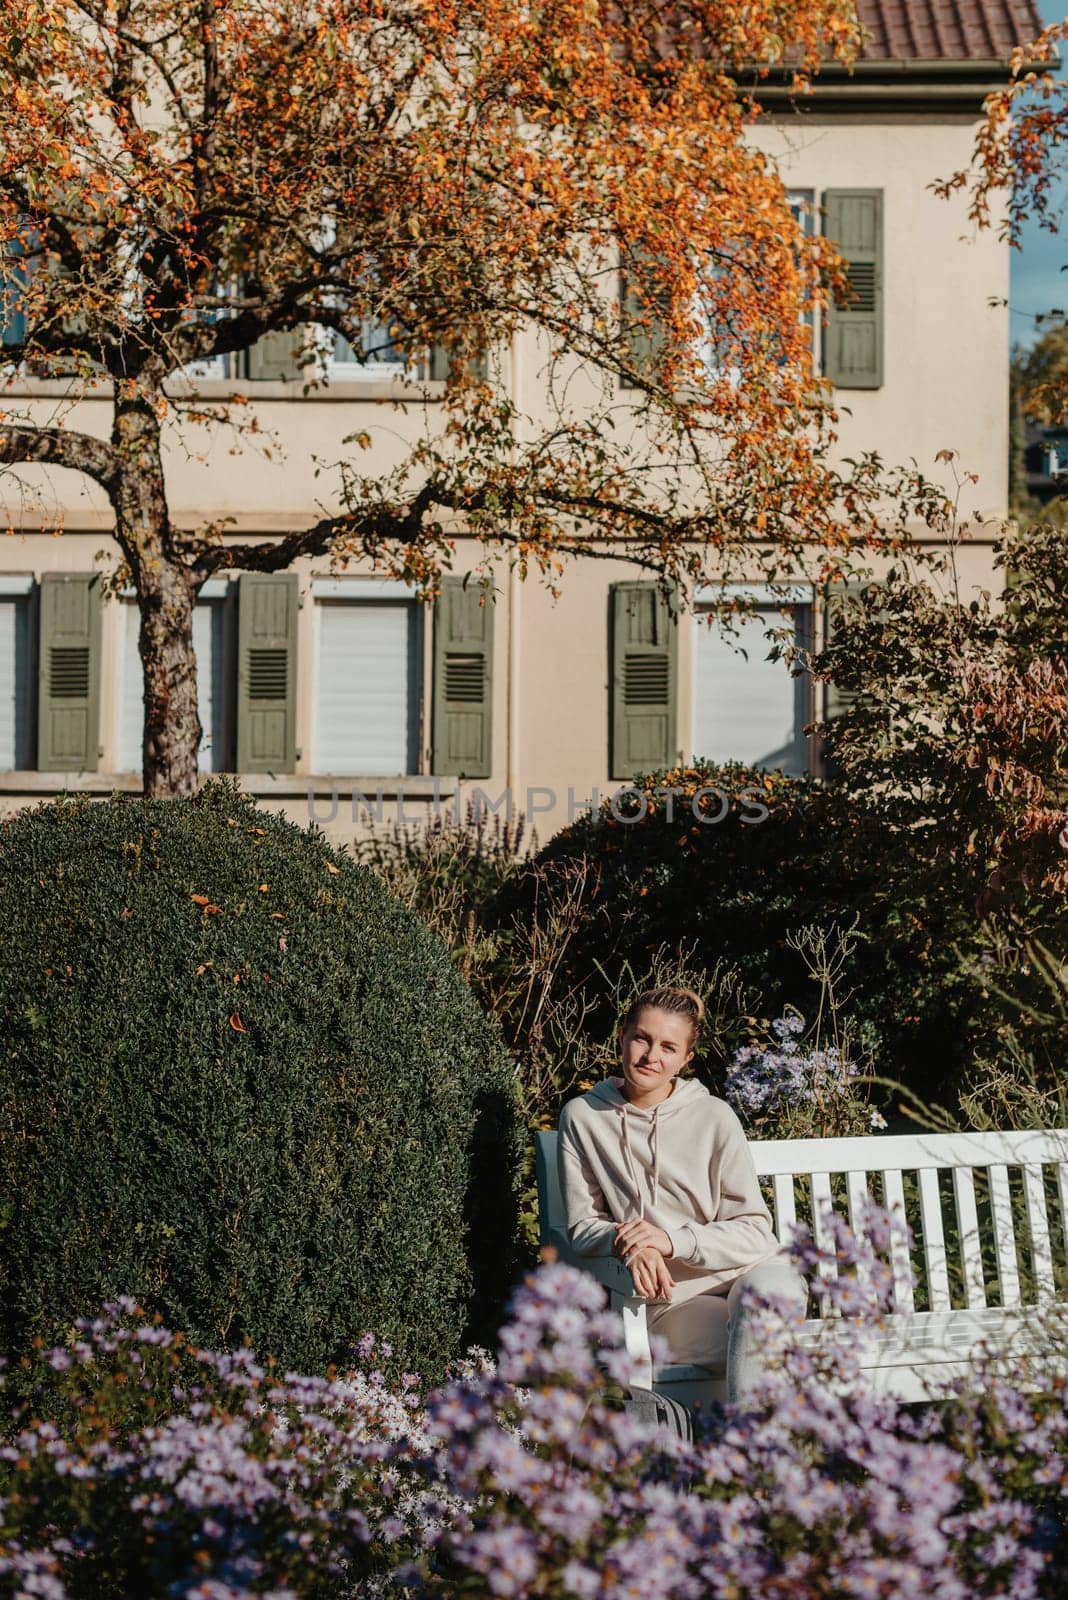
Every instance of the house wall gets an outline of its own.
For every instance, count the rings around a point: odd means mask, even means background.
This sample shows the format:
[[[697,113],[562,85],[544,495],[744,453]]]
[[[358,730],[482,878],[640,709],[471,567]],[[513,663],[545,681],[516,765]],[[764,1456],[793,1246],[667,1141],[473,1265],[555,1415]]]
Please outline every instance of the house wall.
[[[969,524],[956,558],[962,593],[993,587],[992,542],[999,529],[972,516],[999,519],[1006,512],[1008,449],[1008,251],[993,232],[974,234],[962,200],[940,201],[928,186],[968,160],[974,125],[969,116],[931,118],[915,112],[876,122],[859,115],[784,115],[754,136],[779,162],[788,186],[820,192],[831,187],[883,188],[885,229],[885,365],[881,389],[840,392],[840,453],[845,458],[875,449],[887,463],[914,462],[952,491],[955,472],[980,475],[961,494],[961,515]],[[423,734],[417,773],[382,775],[385,820],[405,820],[423,818],[437,806],[462,809],[476,789],[498,802],[506,791],[543,841],[597,792],[603,797],[619,786],[609,778],[610,662],[609,585],[637,576],[622,560],[571,564],[557,601],[534,578],[521,585],[502,558],[494,563],[493,771],[475,784],[432,779],[429,747],[430,625],[423,625]],[[175,523],[187,526],[226,520],[227,536],[278,535],[305,525],[333,505],[330,466],[346,452],[345,437],[366,430],[372,441],[366,459],[380,470],[401,462],[415,430],[436,427],[439,392],[430,384],[420,397],[389,382],[340,385],[305,396],[301,384],[200,385],[206,399],[242,387],[260,433],[248,439],[197,427],[169,434],[167,477]],[[118,554],[108,534],[111,515],[101,492],[69,472],[22,469],[5,480],[6,514],[12,530],[0,546],[0,575],[89,570]],[[310,584],[331,569],[321,560],[297,566],[303,602],[297,634],[297,770],[289,775],[248,777],[245,786],[299,822],[313,816],[337,839],[350,838],[367,824],[352,817],[352,788],[373,793],[376,780],[338,779],[311,771],[316,686],[315,611]],[[119,603],[105,605],[101,647],[100,766],[94,775],[0,772],[0,809],[10,809],[66,786],[100,792],[139,785],[135,774],[118,774]],[[696,620],[688,615],[679,623],[677,754],[693,758]],[[536,408],[540,361],[532,342],[514,350],[503,371],[522,408]],[[84,401],[69,414],[70,425],[105,435],[111,410],[103,397]],[[52,416],[62,385],[40,385],[26,399],[41,420]],[[455,571],[473,568],[481,552],[460,538]],[[935,460],[944,449],[960,453],[954,462]]]

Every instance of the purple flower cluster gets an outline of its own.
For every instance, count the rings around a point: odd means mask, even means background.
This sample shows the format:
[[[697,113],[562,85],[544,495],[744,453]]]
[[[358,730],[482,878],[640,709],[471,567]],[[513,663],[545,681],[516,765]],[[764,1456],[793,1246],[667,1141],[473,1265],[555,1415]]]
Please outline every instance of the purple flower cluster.
[[[858,1096],[859,1067],[844,1056],[837,1046],[805,1049],[802,1043],[806,1019],[793,1010],[771,1022],[774,1043],[742,1045],[734,1054],[725,1077],[725,1098],[747,1123],[764,1126],[787,1113],[802,1115],[803,1124],[783,1130],[789,1133],[866,1131],[887,1126],[881,1115],[861,1102]]]
[[[771,1025],[777,1043],[769,1047],[753,1044],[740,1047],[734,1054],[726,1076],[726,1098],[738,1110],[752,1116],[774,1113],[784,1105],[805,1102],[814,1104],[820,1096],[829,1097],[849,1094],[857,1070],[833,1047],[804,1052],[798,1039],[805,1031],[805,1019],[796,1013],[790,1013],[775,1020]]]
[[[103,1592],[154,1593],[172,1600],[319,1600],[320,1595],[449,1600],[460,1592],[536,1600],[622,1600],[654,1594],[668,1600],[811,1600],[828,1595],[936,1600],[1033,1600],[1062,1593],[1067,1570],[1058,1537],[1068,1485],[1068,1416],[1063,1379],[1038,1376],[1028,1393],[991,1371],[975,1386],[951,1385],[940,1407],[919,1416],[864,1387],[853,1338],[806,1339],[781,1307],[754,1306],[770,1361],[761,1389],[703,1425],[690,1445],[613,1407],[610,1388],[632,1377],[618,1317],[605,1311],[603,1292],[589,1276],[555,1263],[532,1273],[515,1293],[496,1359],[474,1351],[426,1396],[410,1375],[392,1387],[372,1368],[379,1347],[366,1335],[357,1369],[338,1377],[277,1376],[245,1350],[222,1356],[193,1350],[126,1303],[81,1326],[69,1347],[36,1357],[33,1406],[7,1399],[0,1445],[0,1596],[93,1600]],[[890,1293],[889,1243],[901,1220],[871,1207],[856,1238],[840,1219],[824,1218],[826,1249],[800,1229],[792,1251],[832,1310],[838,1333],[856,1333],[855,1317],[881,1315]]]

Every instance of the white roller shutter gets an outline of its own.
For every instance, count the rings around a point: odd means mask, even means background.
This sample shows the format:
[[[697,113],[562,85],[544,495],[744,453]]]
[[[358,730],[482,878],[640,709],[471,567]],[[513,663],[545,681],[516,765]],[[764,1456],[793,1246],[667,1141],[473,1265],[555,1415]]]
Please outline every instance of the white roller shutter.
[[[417,706],[418,676],[416,654],[417,620],[414,604],[405,601],[348,600],[318,603],[318,655],[316,681],[313,765],[317,773],[388,776],[409,774],[417,770]]]
[[[696,672],[693,747],[694,757],[720,762],[734,760],[769,769],[781,768],[788,775],[802,775],[807,769],[807,754],[803,728],[806,717],[806,693],[805,678],[791,678],[786,662],[766,660],[773,641],[768,630],[783,625],[782,613],[760,611],[736,621],[737,632],[729,633],[699,614],[696,623]]]
[[[225,609],[222,601],[200,599],[194,609],[193,624],[194,649],[197,657],[198,707],[203,733],[197,764],[202,772],[225,770],[225,722],[227,702],[225,681],[226,659],[224,631]],[[118,771],[139,772],[142,766],[143,678],[138,648],[139,613],[136,604],[127,601],[123,607],[124,613],[121,643],[121,654]]]
[[[29,663],[30,605],[28,596],[0,596],[0,770],[25,770],[33,765],[30,741],[31,705],[31,679]]]

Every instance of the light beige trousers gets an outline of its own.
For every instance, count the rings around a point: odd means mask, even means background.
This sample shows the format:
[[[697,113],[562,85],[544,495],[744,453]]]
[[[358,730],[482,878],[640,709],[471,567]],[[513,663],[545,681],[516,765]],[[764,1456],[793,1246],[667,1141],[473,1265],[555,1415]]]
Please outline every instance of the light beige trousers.
[[[706,1291],[676,1305],[662,1304],[648,1306],[648,1329],[667,1339],[674,1362],[701,1366],[717,1377],[726,1374],[729,1400],[739,1399],[754,1386],[764,1366],[765,1352],[763,1339],[753,1328],[742,1299],[742,1288],[748,1285],[759,1293],[784,1298],[804,1308],[807,1302],[807,1286],[786,1257],[774,1257],[751,1268],[730,1286]]]

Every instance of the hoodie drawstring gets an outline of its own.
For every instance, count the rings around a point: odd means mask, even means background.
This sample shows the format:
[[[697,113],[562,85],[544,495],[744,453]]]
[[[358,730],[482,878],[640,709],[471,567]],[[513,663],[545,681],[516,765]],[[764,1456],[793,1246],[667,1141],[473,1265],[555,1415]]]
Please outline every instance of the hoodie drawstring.
[[[619,1108],[622,1120],[621,1143],[625,1167],[636,1194],[639,1220],[644,1220],[645,1208],[642,1184],[634,1166],[629,1138],[629,1120],[626,1106],[622,1104]],[[651,1143],[653,1160],[651,1205],[655,1207],[657,1203],[659,1178],[659,1103],[653,1110]]]
[[[622,1119],[622,1136],[621,1140],[625,1166],[630,1180],[634,1187],[637,1199],[639,1220],[644,1219],[644,1205],[640,1182],[635,1172],[630,1149],[628,1117],[625,1106],[620,1106],[620,1112]]]

